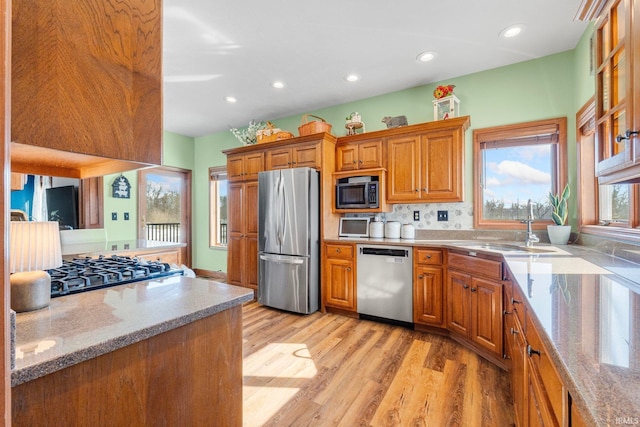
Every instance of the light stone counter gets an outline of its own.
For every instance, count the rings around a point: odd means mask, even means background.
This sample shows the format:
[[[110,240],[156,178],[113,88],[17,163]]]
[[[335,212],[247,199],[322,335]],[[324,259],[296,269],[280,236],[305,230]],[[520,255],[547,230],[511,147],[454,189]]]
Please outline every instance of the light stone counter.
[[[51,299],[50,307],[31,312],[16,314],[15,368],[12,372],[12,387],[115,350],[223,311],[253,299],[253,290],[203,279],[175,276],[156,280],[143,281]]]
[[[185,247],[187,243],[181,243],[134,239],[130,240],[114,241],[84,242],[75,242],[62,245],[62,253],[63,257],[68,258],[75,256],[88,256],[109,255],[114,254],[125,255],[130,252],[159,249],[171,249]]]

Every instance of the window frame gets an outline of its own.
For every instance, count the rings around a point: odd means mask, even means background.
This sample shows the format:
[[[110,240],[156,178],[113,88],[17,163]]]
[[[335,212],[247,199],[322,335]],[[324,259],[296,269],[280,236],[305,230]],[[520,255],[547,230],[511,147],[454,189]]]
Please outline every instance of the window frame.
[[[221,243],[220,238],[218,213],[219,209],[218,203],[219,199],[218,186],[217,182],[224,180],[228,181],[228,177],[226,165],[224,166],[209,167],[209,173],[209,248],[226,250],[228,246],[228,235],[227,238],[227,244]]]
[[[556,176],[552,178],[554,193],[559,194],[567,183],[567,117],[554,118],[473,130],[473,164],[475,169],[473,186],[474,214],[474,229],[489,229],[520,230],[523,226],[519,220],[488,220],[482,218],[483,206],[482,188],[481,188],[483,168],[482,144],[492,141],[498,141],[520,137],[532,137],[546,133],[551,129],[555,129],[558,136],[557,157],[555,161]],[[552,224],[552,220],[539,220],[532,223],[532,229],[546,229],[546,225]]]

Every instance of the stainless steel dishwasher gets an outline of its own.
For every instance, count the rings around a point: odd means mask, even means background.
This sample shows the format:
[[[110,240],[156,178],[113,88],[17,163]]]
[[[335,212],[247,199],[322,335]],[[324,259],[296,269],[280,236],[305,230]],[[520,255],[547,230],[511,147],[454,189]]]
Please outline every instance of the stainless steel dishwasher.
[[[359,244],[357,248],[357,310],[363,317],[370,316],[377,318],[412,323],[413,321],[412,251],[410,247],[370,245]]]

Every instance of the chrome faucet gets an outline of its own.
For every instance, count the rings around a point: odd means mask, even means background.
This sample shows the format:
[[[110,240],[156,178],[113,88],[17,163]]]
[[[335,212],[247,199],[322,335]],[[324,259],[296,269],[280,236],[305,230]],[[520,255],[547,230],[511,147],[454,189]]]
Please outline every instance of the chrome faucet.
[[[534,222],[533,213],[533,206],[530,198],[527,203],[527,219],[520,221],[526,224],[527,227],[526,232],[525,247],[532,247],[534,242],[539,242],[539,238],[532,232],[532,228],[531,224]]]

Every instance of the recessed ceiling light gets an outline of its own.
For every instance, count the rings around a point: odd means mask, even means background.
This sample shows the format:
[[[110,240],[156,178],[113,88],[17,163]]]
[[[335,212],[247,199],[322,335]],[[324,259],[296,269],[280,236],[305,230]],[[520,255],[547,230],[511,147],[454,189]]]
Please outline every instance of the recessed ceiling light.
[[[225,96],[224,99],[226,102],[231,103],[236,103],[237,101],[237,99],[235,97],[231,96]]]
[[[361,78],[356,74],[350,74],[345,77],[345,79],[346,81],[351,82],[355,82],[359,80]]]
[[[518,35],[523,31],[524,27],[524,25],[520,24],[515,24],[504,29],[499,33],[500,37],[505,38],[510,38],[514,37]]]
[[[436,58],[437,54],[434,52],[430,51],[426,51],[419,54],[415,59],[419,62],[428,62]]]
[[[284,82],[280,81],[276,81],[272,82],[272,87],[279,89],[284,88],[285,86]]]

